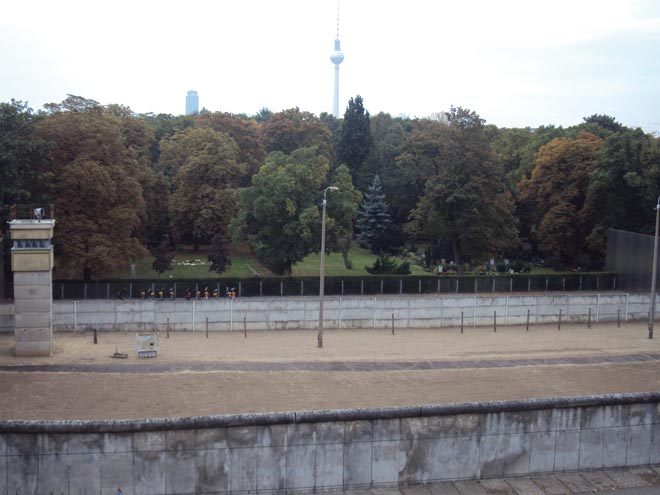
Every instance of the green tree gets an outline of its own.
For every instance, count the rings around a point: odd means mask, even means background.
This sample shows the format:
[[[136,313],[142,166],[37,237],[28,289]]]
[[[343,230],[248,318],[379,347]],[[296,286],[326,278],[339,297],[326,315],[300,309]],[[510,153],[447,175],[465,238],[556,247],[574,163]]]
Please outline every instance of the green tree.
[[[92,100],[71,96],[61,104],[47,105],[48,113],[38,124],[38,131],[41,137],[53,143],[50,165],[54,186],[53,193],[57,222],[57,241],[55,245],[59,272],[65,275],[78,276],[81,272],[86,279],[109,273],[123,266],[128,261],[146,254],[138,238],[145,207],[141,183],[145,171],[125,133],[125,121]]]
[[[510,193],[505,186],[499,166],[484,131],[484,121],[474,112],[460,107],[451,109],[447,116],[449,124],[446,129],[441,148],[431,146],[431,152],[435,154],[433,162],[437,168],[437,174],[428,180],[424,195],[413,212],[408,227],[411,233],[428,238],[444,239],[452,241],[455,262],[460,275],[464,260],[485,258],[515,246],[517,242],[516,222],[513,216],[513,202]]]
[[[161,158],[164,168],[176,169],[172,182],[173,188],[170,203],[171,228],[175,241],[193,242],[195,251],[199,249],[200,242],[208,242],[216,234],[227,236],[228,226],[236,213],[236,197],[241,179],[241,172],[236,160],[238,151],[235,142],[227,135],[208,128],[190,128],[174,135],[164,148]],[[172,162],[167,161],[172,156]]]
[[[250,178],[257,172],[265,157],[265,151],[261,142],[261,124],[254,119],[250,119],[242,115],[238,115],[222,112],[202,112],[196,116],[197,127],[210,127],[216,131],[225,133],[235,141],[238,147],[237,161],[242,170],[243,177],[242,186],[249,185]]]
[[[358,95],[354,98],[350,98],[339,133],[339,139],[337,147],[336,156],[337,163],[343,163],[349,168],[353,181],[359,189],[366,190],[372,176],[366,177],[362,177],[362,168],[369,155],[371,143],[370,120],[369,112],[364,109],[362,96]]]
[[[150,171],[143,183],[143,193],[145,205],[145,216],[144,227],[142,231],[143,242],[152,253],[161,242],[171,239],[169,206],[170,202],[170,185],[164,174]]]
[[[9,207],[13,204],[31,203],[44,201],[49,199],[49,191],[52,178],[48,173],[47,167],[50,144],[36,133],[36,124],[39,119],[25,103],[13,100],[10,103],[0,103],[0,221],[1,225],[0,232],[5,231],[7,226]]]
[[[350,259],[350,250],[352,243],[354,225],[362,198],[362,194],[354,187],[349,170],[346,166],[342,164],[334,170],[331,177],[330,184],[339,188],[339,190],[332,193],[328,201],[328,217],[333,220],[333,228],[328,229],[329,246],[339,250],[342,254],[345,268],[352,269],[352,263]]]
[[[218,273],[223,273],[228,269],[231,263],[227,246],[222,235],[217,234],[213,236],[207,255],[207,259],[210,263],[209,270]]]
[[[140,115],[139,118],[151,127],[154,133],[154,142],[151,147],[152,157],[152,163],[156,164],[159,161],[161,152],[160,143],[163,138],[167,138],[173,135],[178,131],[182,131],[190,127],[194,127],[195,123],[195,116],[185,115],[174,116],[170,114],[153,114],[149,113]]]
[[[397,218],[401,224],[409,219],[410,213],[414,210],[422,197],[428,180],[440,174],[452,143],[452,131],[446,120],[419,119],[411,122],[409,132],[406,133],[402,151],[396,158],[394,165],[389,170],[387,176],[392,203],[396,205]]]
[[[285,154],[290,154],[295,150],[306,147],[317,147],[317,152],[329,158],[331,150],[331,134],[328,128],[312,112],[300,111],[298,107],[271,114],[268,120],[262,123],[262,142],[266,152],[279,151]]]
[[[297,149],[289,155],[279,152],[273,152],[268,155],[265,162],[253,179],[252,186],[241,190],[237,217],[232,224],[232,231],[235,241],[247,240],[256,258],[277,275],[290,275],[292,266],[309,254],[318,250],[320,245],[320,218],[319,203],[322,187],[325,183],[329,167],[328,158],[315,147]]]
[[[382,112],[370,117],[371,143],[369,156],[361,168],[361,175],[365,184],[369,184],[375,175],[380,175],[386,199],[391,208],[392,221],[400,226],[407,221],[410,210],[415,206],[423,191],[423,181],[418,188],[417,178],[413,168],[404,167],[398,158],[404,151],[407,137],[411,127],[411,121],[400,118],[393,118],[388,114]]]
[[[171,267],[173,260],[173,255],[167,242],[161,242],[154,251],[154,260],[152,264],[153,270],[160,274],[159,276],[166,271],[171,269]]]
[[[581,217],[585,225],[586,247],[593,265],[602,266],[606,252],[606,232],[611,228],[654,234],[654,212],[652,206],[656,204],[660,188],[660,170],[658,166],[660,162],[660,140],[638,129],[624,129],[610,134],[604,141],[593,171],[589,175],[589,183]]]

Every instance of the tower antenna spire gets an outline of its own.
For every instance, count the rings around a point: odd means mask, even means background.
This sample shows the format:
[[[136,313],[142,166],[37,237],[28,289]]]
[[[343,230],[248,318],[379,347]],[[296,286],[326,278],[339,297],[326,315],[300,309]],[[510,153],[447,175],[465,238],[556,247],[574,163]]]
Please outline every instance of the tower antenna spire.
[[[336,37],[334,43],[334,50],[330,58],[335,66],[334,89],[333,114],[335,118],[339,118],[339,65],[344,59],[343,53],[341,52],[339,36],[339,0],[337,0],[337,14]]]

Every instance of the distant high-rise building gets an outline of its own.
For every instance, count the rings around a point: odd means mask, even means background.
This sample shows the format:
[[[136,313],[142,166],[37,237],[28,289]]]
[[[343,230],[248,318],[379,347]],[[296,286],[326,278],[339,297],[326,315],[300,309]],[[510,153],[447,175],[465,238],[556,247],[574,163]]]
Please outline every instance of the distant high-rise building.
[[[186,101],[186,108],[185,115],[191,115],[199,113],[199,99],[197,91],[191,90],[187,92]]]
[[[337,33],[334,45],[334,50],[330,58],[335,66],[334,89],[333,114],[335,118],[339,118],[339,64],[343,62],[344,56],[340,49],[339,30],[339,0],[337,1]]]

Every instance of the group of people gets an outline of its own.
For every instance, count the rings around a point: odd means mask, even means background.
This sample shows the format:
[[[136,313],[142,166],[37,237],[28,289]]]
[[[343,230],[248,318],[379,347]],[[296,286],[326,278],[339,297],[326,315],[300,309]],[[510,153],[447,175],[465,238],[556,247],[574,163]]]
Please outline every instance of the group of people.
[[[183,296],[187,301],[193,298],[197,300],[204,299],[208,300],[212,298],[216,299],[220,298],[220,291],[215,287],[211,292],[207,286],[202,290],[198,288],[193,293],[189,287],[183,292]],[[149,299],[163,301],[166,293],[164,287],[159,288],[156,292],[153,287],[149,288],[141,288],[139,292],[140,298],[144,300]],[[235,299],[237,295],[235,288],[226,287],[224,296],[233,299]],[[170,300],[174,300],[176,297],[175,289],[171,287],[167,291],[167,295]]]

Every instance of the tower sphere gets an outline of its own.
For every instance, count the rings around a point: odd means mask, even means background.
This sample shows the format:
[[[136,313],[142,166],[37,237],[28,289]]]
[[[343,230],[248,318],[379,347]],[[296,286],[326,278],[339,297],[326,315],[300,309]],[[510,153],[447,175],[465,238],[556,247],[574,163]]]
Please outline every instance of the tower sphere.
[[[333,52],[330,58],[333,63],[336,64],[340,64],[344,59],[344,54],[340,51],[336,51],[334,52]]]
[[[341,51],[339,38],[336,38],[334,44],[334,51],[331,56],[330,58],[332,62],[336,65],[340,64],[344,59],[344,55]]]

